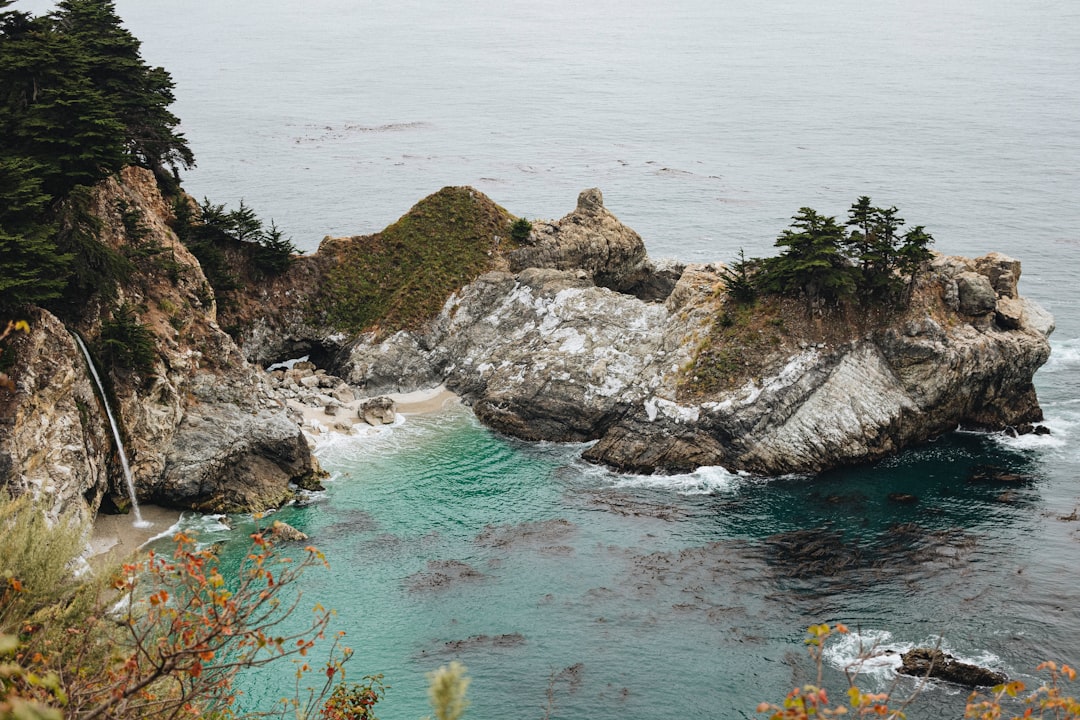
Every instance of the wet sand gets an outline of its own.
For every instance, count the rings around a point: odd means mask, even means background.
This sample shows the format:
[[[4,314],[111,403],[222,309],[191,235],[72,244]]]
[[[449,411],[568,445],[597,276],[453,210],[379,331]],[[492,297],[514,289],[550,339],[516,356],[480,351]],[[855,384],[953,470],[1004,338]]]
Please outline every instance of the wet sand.
[[[152,523],[148,528],[135,527],[134,515],[113,515],[99,514],[94,522],[89,543],[90,550],[88,558],[92,565],[116,564],[135,554],[139,548],[153,538],[166,534],[181,518],[181,511],[153,505],[139,505],[143,520]]]

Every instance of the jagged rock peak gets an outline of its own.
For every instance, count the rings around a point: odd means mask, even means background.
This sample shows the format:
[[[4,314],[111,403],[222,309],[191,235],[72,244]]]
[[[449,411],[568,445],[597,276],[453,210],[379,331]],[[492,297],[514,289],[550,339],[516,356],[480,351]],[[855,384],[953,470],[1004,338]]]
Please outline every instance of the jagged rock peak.
[[[582,191],[579,195],[577,203],[577,212],[584,214],[593,214],[604,209],[603,195],[599,188],[591,188]]]

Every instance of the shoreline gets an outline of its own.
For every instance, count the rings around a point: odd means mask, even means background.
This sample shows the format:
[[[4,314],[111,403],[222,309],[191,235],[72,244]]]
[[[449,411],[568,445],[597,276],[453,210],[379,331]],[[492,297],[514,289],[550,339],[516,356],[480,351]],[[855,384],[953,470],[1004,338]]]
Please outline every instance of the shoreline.
[[[146,543],[169,532],[182,519],[183,511],[150,504],[139,506],[143,520],[152,524],[148,527],[135,527],[133,514],[112,515],[99,513],[94,519],[91,530],[86,558],[91,565],[96,567],[114,565],[133,555]]]
[[[369,424],[359,416],[358,411],[363,404],[374,398],[359,398],[343,405],[333,416],[323,408],[290,403],[291,407],[298,411],[303,417],[302,430],[310,437],[317,438],[329,434],[366,435],[378,430],[380,426],[374,426]],[[378,397],[387,397],[395,402],[395,415],[409,416],[430,414],[441,411],[449,405],[460,402],[460,397],[442,385],[436,387],[405,393],[390,393]]]
[[[95,568],[116,564],[135,554],[146,543],[164,535],[180,521],[186,511],[149,504],[139,506],[143,519],[151,523],[149,527],[135,527],[133,514],[116,515],[98,514],[93,520],[85,558]],[[331,416],[322,408],[304,406],[301,412],[303,416],[302,431],[311,439],[333,434],[361,437],[378,431],[379,427],[370,425],[358,416],[358,407],[369,398],[363,398],[344,405],[349,414]],[[386,394],[395,402],[395,415],[410,416],[432,414],[461,401],[459,396],[440,385],[434,388],[405,393]]]

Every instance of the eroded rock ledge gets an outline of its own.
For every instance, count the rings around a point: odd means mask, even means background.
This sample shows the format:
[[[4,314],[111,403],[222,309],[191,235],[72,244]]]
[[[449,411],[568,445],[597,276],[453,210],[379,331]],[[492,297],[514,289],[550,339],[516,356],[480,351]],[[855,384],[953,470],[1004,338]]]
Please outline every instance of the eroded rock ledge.
[[[804,323],[791,321],[791,308],[775,308],[778,330],[749,328],[773,339],[761,357],[736,358],[728,385],[695,392],[690,374],[700,369],[702,347],[716,341],[713,326],[725,312],[722,281],[714,265],[665,266],[677,282],[644,301],[633,289],[657,269],[635,245],[635,237],[604,208],[598,190],[584,192],[576,211],[559,222],[538,225],[534,246],[514,253],[509,271],[488,272],[461,289],[424,328],[381,338],[369,333],[354,344],[336,372],[367,392],[408,391],[442,382],[463,396],[487,426],[529,440],[598,441],[584,453],[587,459],[631,472],[685,472],[707,464],[764,474],[816,471],[876,459],[963,425],[994,430],[1037,422],[1043,418],[1032,384],[1033,373],[1048,359],[1053,317],[1017,292],[1020,262],[994,252],[976,260],[939,255],[918,278],[911,307],[890,316],[866,319],[806,315]]]
[[[116,289],[115,298],[96,295],[67,328],[46,310],[28,310],[31,334],[18,336],[6,349],[13,357],[14,392],[0,387],[0,485],[17,494],[29,491],[50,497],[54,515],[72,506],[92,515],[103,502],[122,508],[127,504],[127,491],[104,410],[70,330],[77,330],[94,349],[104,320],[123,303],[132,307],[153,338],[153,360],[151,368],[136,371],[102,367],[114,412],[120,424],[139,500],[216,512],[255,511],[277,506],[291,497],[295,487],[316,483],[320,470],[299,427],[261,370],[245,361],[232,339],[217,326],[215,302],[199,263],[179,241],[170,226],[172,215],[149,170],[129,168],[94,188],[91,211],[101,222],[100,238],[107,246],[139,262],[136,271]],[[139,217],[138,233],[121,216],[121,207]]]

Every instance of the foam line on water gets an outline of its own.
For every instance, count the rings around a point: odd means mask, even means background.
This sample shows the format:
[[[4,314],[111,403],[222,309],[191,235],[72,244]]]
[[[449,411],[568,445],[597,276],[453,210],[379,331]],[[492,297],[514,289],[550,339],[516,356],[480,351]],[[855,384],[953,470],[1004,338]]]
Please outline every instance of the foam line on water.
[[[598,466],[594,466],[585,473],[608,478],[616,488],[645,488],[672,491],[681,495],[705,495],[730,490],[742,482],[743,476],[730,472],[719,466],[705,466],[689,473],[662,475],[619,474],[611,470]]]
[[[1056,373],[1080,368],[1080,338],[1072,338],[1056,343],[1051,343],[1051,354],[1049,360],[1039,371],[1045,373]]]
[[[829,640],[823,653],[823,659],[826,664],[839,670],[870,677],[882,681],[891,681],[902,664],[901,655],[916,647],[937,647],[961,662],[996,669],[1002,669],[1002,661],[998,656],[986,650],[977,650],[970,653],[961,652],[951,648],[943,638],[932,636],[918,642],[899,641],[890,631],[881,629],[866,629],[859,632],[853,631]]]

